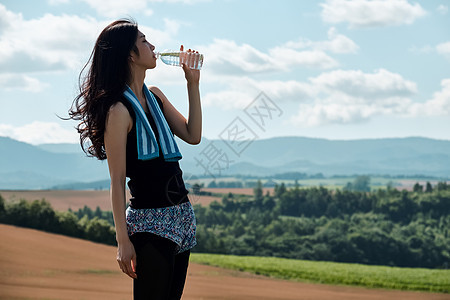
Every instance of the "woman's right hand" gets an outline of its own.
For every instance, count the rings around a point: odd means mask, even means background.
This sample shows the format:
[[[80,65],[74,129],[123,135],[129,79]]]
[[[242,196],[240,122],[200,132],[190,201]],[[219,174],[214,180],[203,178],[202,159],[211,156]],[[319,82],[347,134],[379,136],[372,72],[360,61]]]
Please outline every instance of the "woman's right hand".
[[[137,278],[136,271],[136,255],[134,247],[130,240],[129,239],[125,241],[118,244],[117,257],[117,261],[121,270],[126,274],[132,278],[135,279]]]

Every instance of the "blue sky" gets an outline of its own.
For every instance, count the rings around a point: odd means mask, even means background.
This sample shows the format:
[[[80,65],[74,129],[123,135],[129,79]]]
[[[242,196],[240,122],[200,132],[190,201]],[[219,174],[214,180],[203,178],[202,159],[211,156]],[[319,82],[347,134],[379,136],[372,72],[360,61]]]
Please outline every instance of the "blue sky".
[[[73,122],[59,120],[57,115],[66,116],[77,90],[78,74],[88,58],[98,33],[114,19],[130,16],[138,22],[140,29],[159,50],[179,48],[180,43],[204,53],[205,59],[201,77],[201,90],[204,120],[203,137],[218,140],[237,119],[260,139],[278,136],[301,136],[334,139],[351,139],[418,136],[450,140],[450,1],[439,0],[425,1],[386,0],[252,1],[246,0],[208,1],[184,0],[160,1],[124,0],[2,0],[0,4],[0,136],[8,136],[34,144],[78,141]],[[183,114],[187,113],[186,87],[182,69],[158,63],[157,69],[147,72],[146,84],[158,86]],[[264,127],[254,121],[248,111],[264,103],[272,105],[273,115],[266,110]]]

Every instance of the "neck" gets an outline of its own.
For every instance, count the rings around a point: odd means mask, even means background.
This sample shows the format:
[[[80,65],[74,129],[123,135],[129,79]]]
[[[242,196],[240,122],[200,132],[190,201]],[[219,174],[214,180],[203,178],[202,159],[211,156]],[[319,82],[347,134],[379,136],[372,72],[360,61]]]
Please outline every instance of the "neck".
[[[141,103],[142,100],[143,101],[145,102],[145,98],[143,92],[143,88],[145,76],[145,70],[141,72],[133,72],[133,76],[131,82],[128,84],[131,89],[137,97]]]

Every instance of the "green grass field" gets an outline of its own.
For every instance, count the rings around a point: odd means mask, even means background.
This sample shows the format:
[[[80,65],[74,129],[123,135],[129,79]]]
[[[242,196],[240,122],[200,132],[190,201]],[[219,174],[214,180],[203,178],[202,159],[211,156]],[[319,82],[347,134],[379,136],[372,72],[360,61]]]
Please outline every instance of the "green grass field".
[[[279,258],[224,255],[192,253],[190,261],[197,263],[221,267],[235,270],[244,271],[276,278],[315,283],[320,283],[338,285],[352,285],[373,288],[426,291],[431,292],[450,293],[450,270],[441,270],[417,268],[404,268],[381,266],[373,266],[357,264],[325,262],[319,262]]]

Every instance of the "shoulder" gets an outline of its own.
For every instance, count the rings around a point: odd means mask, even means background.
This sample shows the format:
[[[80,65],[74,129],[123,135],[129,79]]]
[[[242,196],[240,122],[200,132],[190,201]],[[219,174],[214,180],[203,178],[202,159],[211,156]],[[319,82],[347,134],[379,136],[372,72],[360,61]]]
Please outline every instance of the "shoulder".
[[[107,122],[112,122],[118,124],[126,124],[128,128],[130,128],[130,124],[132,124],[132,118],[130,114],[129,110],[125,105],[125,104],[120,101],[118,101],[111,106],[108,111],[108,115]]]
[[[123,102],[119,101],[115,103],[109,108],[108,115],[124,116],[128,114],[129,116],[129,112],[128,109]]]
[[[125,99],[120,99],[110,107],[110,112],[112,108],[113,109],[118,111],[116,112],[119,113],[125,114],[125,111],[127,111],[129,116],[134,120],[135,118],[135,114],[132,106],[130,102]]]
[[[152,93],[160,99],[163,104],[164,104],[164,102],[168,101],[165,95],[164,94],[158,87],[154,86],[150,86],[149,89]]]

